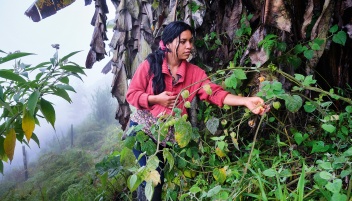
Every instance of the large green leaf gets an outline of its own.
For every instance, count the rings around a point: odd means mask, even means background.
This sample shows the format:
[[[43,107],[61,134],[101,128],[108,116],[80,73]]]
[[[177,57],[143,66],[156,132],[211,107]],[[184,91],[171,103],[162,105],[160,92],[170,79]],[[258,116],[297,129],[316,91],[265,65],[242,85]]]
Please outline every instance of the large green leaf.
[[[241,80],[247,79],[246,75],[244,71],[245,70],[239,69],[235,69],[233,75],[234,73],[235,77]]]
[[[51,124],[54,129],[55,127],[55,121],[56,119],[55,110],[51,103],[43,98],[40,101],[40,109],[46,120]]]
[[[84,74],[85,76],[85,73],[82,67],[78,66],[70,65],[65,65],[67,66],[63,66],[59,68],[62,69],[66,71],[77,73]]]
[[[61,58],[60,63],[64,62],[65,61],[72,56],[82,51],[76,51],[71,53],[70,53],[67,55]]]
[[[56,86],[56,87],[61,89],[68,90],[74,92],[76,92],[72,86],[64,84],[58,84],[54,86]]]
[[[40,143],[39,139],[35,133],[32,133],[31,139],[33,139],[33,141],[37,143],[37,144],[40,149]]]
[[[0,70],[0,77],[10,80],[18,82],[26,82],[26,80],[19,75],[15,73],[14,73],[10,70]]]
[[[346,42],[347,38],[347,36],[346,32],[342,31],[337,32],[339,33],[334,34],[334,35],[332,39],[335,43],[340,44],[344,46]]]
[[[219,119],[214,117],[210,118],[206,123],[206,127],[212,134],[216,134],[214,133],[216,132],[219,125]]]
[[[192,127],[190,123],[185,121],[183,118],[181,118],[177,120],[174,127],[175,127],[175,139],[179,146],[182,148],[186,146],[187,146],[191,139],[192,133]]]
[[[28,101],[28,109],[30,113],[31,116],[34,116],[34,112],[37,106],[37,103],[40,96],[40,94],[37,90],[35,91],[29,96]]]
[[[18,52],[16,53],[10,54],[4,57],[0,58],[0,64],[13,60],[19,58],[30,55],[33,55],[33,53]]]
[[[340,179],[336,179],[332,182],[328,182],[325,186],[327,189],[333,193],[339,193],[342,187],[342,180]]]
[[[171,171],[174,165],[174,161],[175,163],[173,155],[171,154],[168,148],[164,148],[163,151],[163,157],[165,162],[166,160],[169,165],[170,166],[169,171]]]
[[[58,88],[54,87],[56,88],[53,88],[53,92],[54,90],[53,94],[58,96],[64,99],[70,103],[72,102],[72,101],[68,94],[66,90]]]
[[[226,178],[226,168],[220,168],[222,169],[215,168],[213,171],[213,176],[217,182],[218,181],[221,184],[225,182]]]
[[[301,107],[303,103],[303,102],[301,97],[297,95],[292,95],[294,96],[286,95],[288,96],[283,96],[283,97],[285,101],[285,105],[287,109],[291,112],[297,112]]]

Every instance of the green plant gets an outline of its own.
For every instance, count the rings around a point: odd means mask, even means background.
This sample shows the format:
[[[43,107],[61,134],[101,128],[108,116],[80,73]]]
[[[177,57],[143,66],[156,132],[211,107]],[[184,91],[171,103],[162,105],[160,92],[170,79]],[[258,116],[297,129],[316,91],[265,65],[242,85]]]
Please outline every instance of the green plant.
[[[80,75],[85,75],[82,67],[75,63],[67,61],[71,57],[79,52],[73,52],[59,59],[57,50],[50,62],[44,62],[32,67],[16,59],[26,56],[31,55],[31,53],[16,52],[8,55],[4,51],[0,51],[6,55],[0,58],[0,65],[14,60],[16,64],[11,68],[7,67],[0,70],[0,106],[1,110],[0,125],[0,172],[3,173],[3,161],[12,161],[14,153],[16,141],[27,144],[31,138],[39,145],[39,141],[37,137],[33,132],[36,125],[39,125],[39,118],[43,118],[54,127],[56,118],[53,103],[47,100],[47,95],[54,95],[71,102],[68,91],[76,92],[69,83],[71,77],[75,77],[81,79]]]

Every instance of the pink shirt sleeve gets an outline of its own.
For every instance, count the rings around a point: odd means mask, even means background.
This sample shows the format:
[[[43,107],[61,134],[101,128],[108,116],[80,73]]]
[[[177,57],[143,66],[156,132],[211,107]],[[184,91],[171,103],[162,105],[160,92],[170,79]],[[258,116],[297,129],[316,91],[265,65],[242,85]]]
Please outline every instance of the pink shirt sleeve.
[[[132,78],[126,96],[127,102],[132,105],[138,109],[150,109],[150,106],[148,102],[148,97],[151,93],[148,93],[148,86],[150,81],[149,70],[149,64],[147,60],[146,60],[140,64]]]

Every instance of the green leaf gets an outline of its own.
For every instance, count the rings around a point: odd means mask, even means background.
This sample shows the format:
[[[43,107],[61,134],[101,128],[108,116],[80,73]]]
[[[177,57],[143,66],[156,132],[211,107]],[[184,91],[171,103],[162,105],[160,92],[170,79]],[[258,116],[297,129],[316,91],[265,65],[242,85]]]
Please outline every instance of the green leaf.
[[[335,201],[335,200],[338,201],[347,201],[348,198],[347,197],[345,194],[335,193],[334,193],[331,198],[332,201],[334,200]]]
[[[185,121],[183,118],[181,118],[177,120],[174,127],[175,129],[175,139],[179,146],[182,148],[186,146],[187,146],[191,139],[192,135],[192,127],[190,123],[190,122]]]
[[[314,43],[319,45],[320,47],[323,43],[324,45],[325,40],[324,39],[316,38],[313,40]]]
[[[294,50],[295,54],[299,54],[303,52],[304,50],[303,46],[301,44],[297,44],[294,48]]]
[[[288,63],[293,65],[295,67],[299,67],[301,65],[302,61],[300,58],[295,55],[291,55],[293,56],[289,56],[287,59]]]
[[[305,78],[305,76],[301,74],[294,74],[296,80],[297,79],[299,81],[303,81]]]
[[[33,67],[29,67],[25,70],[30,71],[32,71],[39,68],[44,68],[42,67],[46,68],[49,66],[46,66],[52,64],[49,62],[43,62]]]
[[[276,170],[275,170],[271,168],[269,169],[268,169],[262,172],[265,176],[269,177],[273,177],[276,176]]]
[[[67,92],[66,91],[66,90],[58,88],[54,87],[56,88],[53,88],[53,92],[54,90],[53,94],[60,97],[64,99],[70,103],[72,102],[72,101]]]
[[[332,192],[333,193],[339,193],[342,187],[342,180],[340,179],[336,179],[332,182],[328,182],[325,186],[327,189],[328,190]]]
[[[321,172],[319,172],[315,174],[314,175],[314,181],[320,186],[325,186],[327,183],[329,179],[326,179],[331,177],[329,176],[333,176],[331,174],[325,171]],[[324,178],[323,178],[319,175],[323,175]]]
[[[337,32],[338,28],[338,25],[336,24],[330,28],[329,31],[330,33],[334,33]]]
[[[319,168],[320,167],[325,170],[332,170],[333,169],[332,166],[331,162],[323,162],[319,164]]]
[[[128,189],[129,187],[130,191],[133,191],[137,189],[139,185],[137,181],[138,181],[138,179],[137,175],[134,174],[132,175],[128,178],[127,185],[128,183]]]
[[[31,55],[35,55],[32,53],[19,52],[15,53],[9,54],[7,56],[0,58],[0,64],[7,62],[11,60],[12,60],[26,56]]]
[[[194,194],[195,194],[202,191],[203,190],[196,185],[193,185],[190,189],[189,191]]]
[[[334,34],[332,39],[335,43],[340,44],[344,46],[346,42],[347,38],[347,36],[346,32],[342,31],[337,32],[339,33]]]
[[[296,95],[291,96],[287,95],[289,96],[284,96],[285,104],[286,108],[291,112],[296,112],[301,108],[302,104],[302,98],[300,96]]]
[[[330,133],[333,133],[336,129],[336,127],[330,124],[323,124],[322,127],[324,130]]]
[[[276,91],[281,91],[282,89],[282,83],[277,81],[273,81],[271,88]]]
[[[40,95],[39,91],[35,90],[37,91],[35,91],[29,96],[28,101],[28,109],[32,117],[33,116],[34,116],[35,109],[37,108],[37,103],[39,99]]]
[[[33,139],[33,141],[37,143],[37,144],[40,149],[40,143],[39,139],[35,133],[32,133],[31,139]]]
[[[212,197],[217,194],[222,190],[222,187],[219,185],[218,185],[214,187],[207,192],[207,197]]]
[[[131,149],[133,148],[136,141],[135,137],[133,136],[127,136],[125,140],[124,141],[124,146],[130,149]]]
[[[313,50],[308,50],[304,51],[304,56],[309,60],[313,58],[313,54],[314,54]]]
[[[40,110],[44,116],[47,121],[51,124],[53,128],[55,128],[55,124],[56,118],[55,110],[51,103],[43,98],[41,98],[40,103]]]
[[[82,51],[76,51],[71,53],[70,53],[67,55],[61,58],[60,63],[61,63],[69,58],[74,55]]]
[[[234,75],[233,73],[231,76],[225,79],[225,85],[227,88],[231,88],[236,89],[237,85],[237,79]]]
[[[6,79],[21,83],[25,83],[27,81],[19,75],[15,73],[14,73],[10,70],[0,70],[0,77]]]
[[[346,156],[352,156],[352,147],[351,147],[343,153],[343,157],[344,156],[348,157]]]
[[[226,172],[225,168],[220,168],[222,169],[215,168],[213,171],[213,176],[217,182],[219,182],[221,184],[225,182],[226,178]]]
[[[216,132],[219,125],[219,119],[214,117],[211,117],[206,123],[206,127],[212,134],[216,134],[214,133]]]
[[[320,45],[316,43],[312,43],[311,45],[311,49],[316,51],[319,50],[320,50]]]
[[[322,141],[316,141],[313,145],[313,147],[311,153],[326,152],[329,148],[329,146],[325,146],[324,142]]]
[[[149,136],[147,135],[143,132],[137,132],[136,137],[136,141],[141,142],[139,143],[143,143],[149,139]]]
[[[68,90],[74,92],[76,92],[73,87],[69,85],[58,84],[54,86],[61,89]]]
[[[154,154],[156,150],[156,145],[151,139],[143,143],[141,143],[141,150],[142,152],[146,152],[148,156]]]
[[[303,136],[301,133],[297,132],[294,134],[294,138],[297,144],[300,145],[304,140],[308,138],[308,134],[306,132]]]
[[[233,73],[235,77],[241,80],[247,79],[246,75],[244,71],[245,70],[239,69],[234,69],[234,72]]]
[[[148,200],[152,200],[153,194],[154,189],[153,191],[153,189],[152,182],[147,182],[146,186],[145,187],[145,195],[147,199]]]
[[[62,77],[59,81],[65,84],[69,84],[69,78],[67,77]]]
[[[170,153],[168,148],[164,148],[163,151],[163,155],[164,161],[168,161],[166,162],[168,163],[170,167],[169,166],[169,171],[171,171],[174,165],[174,161],[175,163],[173,155]]]
[[[78,66],[70,65],[65,65],[67,66],[63,66],[59,68],[62,69],[66,71],[77,73],[78,73],[86,75],[82,67]]]
[[[302,84],[305,86],[309,86],[309,85],[317,83],[315,82],[317,81],[313,79],[313,75],[308,75],[310,76],[306,76]]]
[[[156,170],[159,165],[160,160],[158,158],[156,155],[154,155],[150,157],[147,162],[146,166],[147,170],[152,171],[152,170]]]
[[[315,111],[316,107],[315,105],[310,102],[306,101],[308,102],[305,102],[304,109],[307,113],[311,113],[311,112]]]
[[[346,112],[351,113],[352,113],[352,106],[348,106],[345,108]]]

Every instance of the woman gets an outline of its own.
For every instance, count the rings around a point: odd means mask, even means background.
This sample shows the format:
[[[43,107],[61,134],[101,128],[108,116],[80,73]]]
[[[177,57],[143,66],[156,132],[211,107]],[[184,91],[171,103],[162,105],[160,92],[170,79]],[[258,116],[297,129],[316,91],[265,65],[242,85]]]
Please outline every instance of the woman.
[[[127,94],[127,101],[138,110],[131,116],[130,125],[145,124],[144,130],[155,142],[156,140],[150,132],[150,126],[156,123],[158,115],[166,113],[171,113],[176,101],[177,95],[185,88],[190,91],[190,95],[185,101],[191,102],[196,95],[201,99],[217,105],[221,108],[224,104],[232,106],[245,106],[254,113],[262,115],[265,111],[264,101],[258,97],[242,97],[233,95],[222,89],[222,87],[211,82],[204,70],[195,65],[191,64],[187,60],[191,54],[193,47],[193,37],[194,31],[189,25],[181,21],[175,21],[165,27],[159,45],[159,49],[149,55],[145,61],[140,64],[131,81]],[[156,189],[152,200],[161,200],[161,183]],[[182,114],[186,114],[187,110],[184,106],[184,101],[176,103],[177,107],[182,110]],[[206,85],[211,88],[212,93],[208,94],[204,87]],[[161,145],[165,145],[165,141],[173,141],[173,138],[169,136]],[[139,161],[140,165],[145,165],[145,157]],[[133,150],[138,159],[140,152]]]

